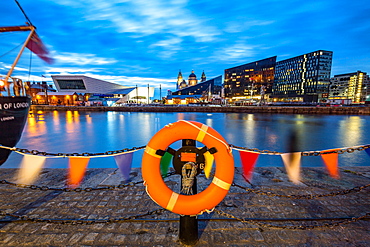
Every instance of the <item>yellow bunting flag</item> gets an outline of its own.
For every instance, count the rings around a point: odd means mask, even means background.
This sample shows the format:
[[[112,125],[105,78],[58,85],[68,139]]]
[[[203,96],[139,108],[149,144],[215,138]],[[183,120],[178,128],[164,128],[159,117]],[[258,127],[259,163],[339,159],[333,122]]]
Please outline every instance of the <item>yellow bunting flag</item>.
[[[338,162],[338,153],[334,152],[336,153],[327,153],[329,154],[322,153],[321,157],[325,164],[330,176],[334,178],[339,179]],[[331,151],[336,151],[334,150],[327,150],[324,152]]]
[[[207,179],[210,177],[210,174],[213,166],[214,158],[213,154],[212,154],[208,151],[204,153],[205,161],[204,173]]]
[[[88,157],[77,157],[73,156],[75,157],[69,157],[69,172],[68,183],[71,188],[75,188],[78,187],[84,176],[90,158]]]
[[[21,163],[19,173],[18,171],[17,179],[18,183],[23,184],[32,184],[36,179],[44,165],[46,159],[47,158],[43,156],[29,155],[24,155],[24,156]]]
[[[239,153],[242,165],[244,178],[248,181],[251,181],[253,172],[255,165],[256,162],[259,156],[259,153],[255,152],[245,151],[239,151]]]
[[[300,166],[301,156],[301,152],[296,152],[292,153],[289,153],[281,154],[282,159],[284,163],[287,173],[287,174],[289,178],[293,183],[298,184],[300,181]]]

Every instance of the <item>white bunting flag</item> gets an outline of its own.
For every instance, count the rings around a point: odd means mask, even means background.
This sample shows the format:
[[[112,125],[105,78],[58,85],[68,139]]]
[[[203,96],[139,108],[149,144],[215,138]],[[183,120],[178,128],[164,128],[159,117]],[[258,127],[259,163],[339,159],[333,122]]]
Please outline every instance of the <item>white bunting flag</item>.
[[[292,153],[289,153],[281,154],[282,159],[284,163],[287,173],[287,174],[289,178],[293,183],[298,184],[300,179],[300,166],[301,156],[301,152],[296,152]]]
[[[32,184],[37,178],[40,172],[44,165],[46,158],[47,157],[32,155],[24,155],[24,156],[21,163],[17,178],[18,183],[23,184]]]

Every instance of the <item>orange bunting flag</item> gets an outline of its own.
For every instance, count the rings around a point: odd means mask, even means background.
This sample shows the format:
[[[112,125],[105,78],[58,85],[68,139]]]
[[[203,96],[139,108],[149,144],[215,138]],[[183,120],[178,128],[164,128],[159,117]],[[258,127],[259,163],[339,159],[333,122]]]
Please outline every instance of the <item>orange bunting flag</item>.
[[[24,156],[21,163],[19,173],[18,171],[17,179],[18,183],[23,184],[31,184],[35,181],[36,181],[37,177],[39,174],[45,163],[46,157],[33,155],[24,155]]]
[[[287,174],[290,180],[291,181],[296,184],[298,184],[300,181],[300,166],[301,156],[301,152],[296,152],[292,153],[289,153],[281,154],[282,159],[284,163],[285,169],[286,167]]]
[[[329,154],[322,153],[321,156],[325,164],[330,176],[336,179],[339,179],[338,160],[338,153],[327,153]],[[326,150],[326,152],[329,151],[335,151],[333,150]]]
[[[249,181],[252,179],[252,173],[255,166],[255,164],[259,156],[259,153],[246,151],[239,151],[240,156],[242,165],[244,178]]]
[[[74,188],[78,187],[83,178],[88,164],[90,159],[89,157],[79,157],[73,156],[75,157],[70,156],[72,157],[69,157],[69,176],[68,181],[69,187]]]

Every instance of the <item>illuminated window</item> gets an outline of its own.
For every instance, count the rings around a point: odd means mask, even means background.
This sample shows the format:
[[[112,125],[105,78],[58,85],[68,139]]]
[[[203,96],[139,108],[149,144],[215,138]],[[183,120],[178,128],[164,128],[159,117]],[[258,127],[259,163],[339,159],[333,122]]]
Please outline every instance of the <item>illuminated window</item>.
[[[60,89],[81,89],[85,90],[86,88],[83,82],[83,80],[57,80],[57,82],[59,85]]]

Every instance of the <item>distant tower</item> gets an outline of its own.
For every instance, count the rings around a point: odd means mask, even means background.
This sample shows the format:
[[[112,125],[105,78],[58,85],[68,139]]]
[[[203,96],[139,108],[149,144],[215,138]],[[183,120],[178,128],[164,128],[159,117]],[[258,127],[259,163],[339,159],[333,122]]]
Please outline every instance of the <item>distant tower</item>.
[[[181,89],[181,84],[183,81],[183,77],[180,69],[177,79],[177,89]]]
[[[206,76],[204,72],[204,69],[201,77],[201,82],[207,81],[206,80]]]
[[[193,69],[192,72],[189,76],[188,81],[188,85],[191,86],[196,85],[198,80],[197,81],[196,74],[195,76]]]

